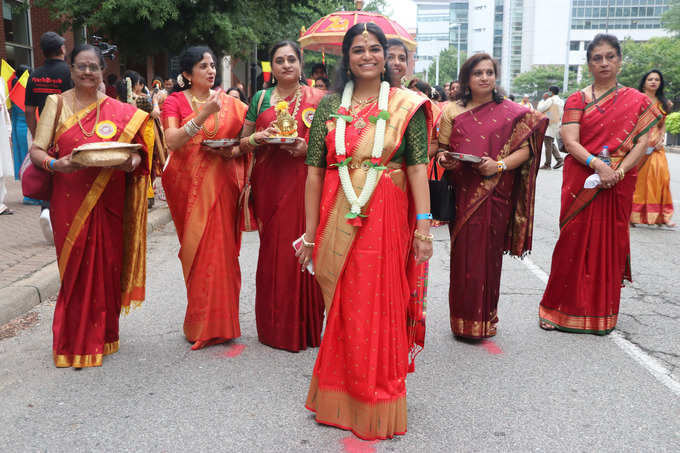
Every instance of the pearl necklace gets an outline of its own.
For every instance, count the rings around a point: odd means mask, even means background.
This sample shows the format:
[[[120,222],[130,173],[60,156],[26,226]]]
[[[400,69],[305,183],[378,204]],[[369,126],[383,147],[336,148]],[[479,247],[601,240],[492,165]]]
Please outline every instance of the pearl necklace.
[[[375,165],[369,168],[364,186],[358,197],[352,185],[348,165],[338,165],[340,179],[345,196],[350,204],[350,211],[349,218],[355,218],[361,215],[361,210],[369,200],[378,183],[378,170]],[[382,118],[377,119],[371,158],[376,159],[381,158],[385,139],[386,120]],[[347,120],[339,116],[336,123],[335,142],[336,153],[338,157],[346,155],[345,136]],[[388,99],[390,86],[388,82],[383,81],[380,86],[378,105],[379,110],[386,111],[388,106]],[[341,104],[344,109],[349,109],[354,89],[354,83],[350,80],[344,87]]]

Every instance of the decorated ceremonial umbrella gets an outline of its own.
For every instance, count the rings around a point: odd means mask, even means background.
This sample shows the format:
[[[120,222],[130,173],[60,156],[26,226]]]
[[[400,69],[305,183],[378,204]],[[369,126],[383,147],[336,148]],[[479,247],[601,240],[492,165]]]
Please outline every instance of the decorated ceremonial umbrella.
[[[405,28],[394,21],[378,13],[359,10],[364,2],[356,1],[358,11],[338,11],[321,18],[307,29],[301,29],[299,41],[302,49],[324,52],[337,55],[341,55],[342,40],[347,30],[358,23],[373,22],[381,28],[388,39],[395,38],[401,40],[410,51],[415,51],[417,45]]]

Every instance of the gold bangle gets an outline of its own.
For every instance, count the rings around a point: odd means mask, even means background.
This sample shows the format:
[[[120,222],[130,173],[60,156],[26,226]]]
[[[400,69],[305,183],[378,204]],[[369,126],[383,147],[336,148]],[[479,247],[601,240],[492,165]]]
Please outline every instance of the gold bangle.
[[[433,238],[434,238],[432,234],[427,234],[427,235],[421,232],[416,229],[414,232],[414,237],[417,239],[428,242],[433,242]]]
[[[315,242],[310,242],[306,241],[305,237],[305,233],[301,236],[302,244],[305,247],[312,248],[315,246]]]
[[[255,133],[253,133],[249,136],[248,141],[248,142],[250,145],[255,147],[259,145],[258,144],[255,139],[255,137],[254,139]]]
[[[618,170],[617,168],[617,172],[620,176],[620,180],[624,179],[625,177],[625,170],[624,172],[623,168],[619,168]]]

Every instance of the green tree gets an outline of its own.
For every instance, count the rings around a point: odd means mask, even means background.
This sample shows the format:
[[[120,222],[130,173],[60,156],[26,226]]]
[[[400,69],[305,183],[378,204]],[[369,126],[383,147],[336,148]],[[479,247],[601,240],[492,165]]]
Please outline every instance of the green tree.
[[[670,4],[670,8],[662,15],[662,23],[664,27],[668,30],[676,33],[680,33],[680,0],[671,0]]]
[[[443,86],[444,84],[457,79],[458,70],[457,65],[457,50],[455,46],[449,46],[449,48],[441,51],[439,55],[439,84]],[[427,80],[430,85],[434,86],[436,81],[436,62],[432,62],[428,68],[428,76]],[[461,52],[460,59],[461,67],[467,57],[466,52]],[[424,73],[422,74],[417,74],[417,76],[424,79]]]
[[[560,87],[561,92],[563,85],[563,77],[564,65],[539,65],[534,67],[530,70],[520,74],[512,80],[512,93],[521,96],[528,93],[534,100],[539,98],[553,85]],[[572,89],[576,89],[576,74],[570,70],[569,75],[569,85]]]
[[[318,0],[313,2],[297,0],[76,0],[35,0],[34,5],[48,8],[54,17],[62,22],[64,26],[76,29],[84,26],[118,45],[122,53],[130,55],[144,55],[162,52],[177,53],[189,43],[207,44],[218,52],[244,57],[249,56],[256,45],[265,50],[273,43],[282,39],[297,40],[302,25],[307,27],[321,17],[334,11],[354,9],[354,2],[350,0]],[[385,10],[385,0],[376,0],[367,3],[366,10]]]
[[[665,95],[675,103],[677,107],[680,100],[680,64],[680,37],[662,37],[652,39],[646,42],[636,42],[630,39],[624,40],[622,44],[623,62],[622,68],[618,78],[621,83],[626,86],[637,88],[641,78],[648,70],[657,69],[663,73],[665,84]]]

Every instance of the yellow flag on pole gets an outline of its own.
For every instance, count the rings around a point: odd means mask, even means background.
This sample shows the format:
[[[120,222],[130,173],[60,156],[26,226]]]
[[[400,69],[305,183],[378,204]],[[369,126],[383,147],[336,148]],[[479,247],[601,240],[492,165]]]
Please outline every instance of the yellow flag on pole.
[[[15,70],[3,58],[0,65],[0,76],[4,81],[6,90],[4,92],[8,94],[10,90],[10,83],[15,74]],[[11,102],[8,95],[7,98],[7,108],[11,108]]]

